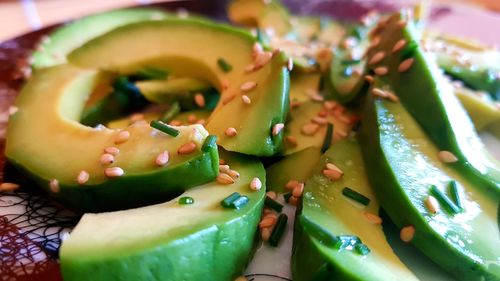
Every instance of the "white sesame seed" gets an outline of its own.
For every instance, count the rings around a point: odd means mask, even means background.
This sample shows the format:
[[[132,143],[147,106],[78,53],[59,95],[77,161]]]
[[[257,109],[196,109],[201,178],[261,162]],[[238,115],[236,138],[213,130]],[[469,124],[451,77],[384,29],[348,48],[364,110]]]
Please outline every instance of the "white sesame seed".
[[[193,152],[197,147],[196,143],[192,142],[188,142],[180,146],[177,152],[179,153],[177,154],[184,155],[189,154]]]
[[[317,116],[316,116],[310,120],[312,121],[312,122],[319,125],[326,125],[328,123],[328,119],[323,117]]]
[[[219,167],[219,172],[223,173],[227,173],[226,174],[231,170],[229,165],[224,164],[220,164]]]
[[[407,42],[405,39],[399,39],[401,40],[397,41],[393,47],[392,52],[395,53],[396,53],[402,49],[406,46]]]
[[[382,61],[385,57],[385,52],[381,51],[378,52],[374,55],[372,57],[369,62],[370,65],[376,64]]]
[[[197,106],[201,108],[205,107],[205,100],[204,96],[201,93],[197,93],[196,95],[195,93],[194,100]]]
[[[81,185],[85,184],[88,180],[89,180],[90,176],[88,172],[84,170],[81,170],[77,176],[77,183]]]
[[[104,150],[104,152],[115,156],[119,154],[120,151],[119,148],[115,147],[106,147]]]
[[[283,129],[285,125],[282,123],[279,123],[275,124],[272,128],[272,135],[277,136]]]
[[[305,125],[301,128],[301,133],[304,135],[311,136],[315,134],[319,129],[319,125],[313,123],[309,123]]]
[[[234,179],[236,180],[236,179],[240,178],[240,173],[235,170],[230,170],[226,173]]]
[[[235,180],[229,175],[225,173],[221,173],[217,176],[216,180],[218,183],[226,185],[235,183]]]
[[[287,70],[291,72],[293,70],[294,64],[294,63],[292,58],[288,58],[286,68],[287,66]]]
[[[103,165],[108,165],[113,163],[114,161],[114,157],[113,155],[108,153],[105,153],[101,155],[100,159],[100,163]]]
[[[60,192],[60,190],[59,181],[56,179],[51,179],[49,182],[49,186],[50,190],[54,193],[56,193]]]
[[[106,177],[111,178],[123,176],[125,174],[123,169],[119,167],[110,167],[105,169],[104,173]]]
[[[386,93],[386,98],[393,102],[399,102],[399,97],[397,96],[393,93],[389,91],[384,92]]]
[[[293,196],[298,198],[302,196],[304,188],[304,184],[299,184],[295,186],[292,191],[292,196]]]
[[[380,66],[382,67],[378,67],[374,69],[374,73],[379,76],[382,76],[387,74],[388,72],[388,68],[384,66]]]
[[[159,153],[156,158],[155,160],[155,164],[160,167],[165,166],[169,161],[169,153],[168,151],[164,151],[160,153]]]
[[[250,188],[253,190],[257,191],[261,189],[262,187],[262,183],[260,179],[256,177],[252,179],[250,183]]]
[[[237,135],[238,134],[237,130],[233,127],[230,127],[225,130],[225,135],[229,137],[233,137]]]
[[[404,242],[408,243],[408,242],[412,241],[415,234],[415,230],[414,226],[410,225],[402,228],[400,232],[400,239]]]
[[[126,142],[130,137],[130,132],[125,130],[121,131],[117,134],[117,135],[114,142],[116,144],[120,144]]]
[[[385,91],[381,89],[377,88],[373,88],[371,91],[371,93],[375,96],[385,98],[387,97],[387,95]]]
[[[243,83],[240,87],[240,90],[244,92],[248,92],[256,88],[257,87],[257,83],[252,81],[251,81]]]
[[[370,222],[374,224],[382,224],[382,218],[379,216],[369,212],[364,211],[366,212],[363,213],[366,219]]]
[[[342,176],[342,173],[336,170],[326,169],[325,168],[322,172],[324,176],[325,176],[329,179],[333,181],[339,180]]]
[[[435,214],[439,211],[440,207],[438,202],[436,198],[432,196],[428,196],[424,202],[426,206],[430,213]]]
[[[441,162],[446,163],[453,163],[458,161],[458,159],[454,154],[449,151],[443,150],[438,153],[438,157]]]
[[[400,63],[398,67],[398,72],[402,73],[405,72],[410,69],[414,61],[414,58],[408,58]]]
[[[5,183],[0,184],[0,191],[13,191],[18,189],[21,187],[17,184],[8,182],[3,182]]]
[[[267,193],[266,191],[266,196],[270,197],[271,199],[275,200],[277,199],[277,195],[276,192],[272,191],[268,191]]]
[[[289,146],[294,147],[298,145],[297,139],[295,137],[291,136],[287,136],[285,139],[286,142]]]
[[[251,100],[247,95],[242,95],[242,96],[241,98],[244,104],[251,104],[252,101]]]
[[[330,170],[334,170],[340,173],[340,175],[343,175],[343,172],[339,167],[332,163],[327,163],[326,166],[327,169]]]

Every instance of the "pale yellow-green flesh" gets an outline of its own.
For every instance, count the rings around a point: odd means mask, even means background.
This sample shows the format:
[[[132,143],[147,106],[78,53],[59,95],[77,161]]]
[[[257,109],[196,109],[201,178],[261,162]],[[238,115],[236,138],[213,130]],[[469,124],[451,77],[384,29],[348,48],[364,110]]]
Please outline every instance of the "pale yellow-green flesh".
[[[200,91],[200,92],[211,88],[210,84],[206,82],[191,78],[187,77],[181,77],[177,78],[173,78],[166,80],[157,80],[137,82],[136,85],[140,91],[148,101],[155,103],[166,103],[171,102],[173,98],[172,95],[175,94],[184,93],[188,94],[190,92]]]
[[[104,169],[110,166],[103,166],[99,161],[105,147],[114,146],[119,148],[120,152],[115,158],[114,166],[120,167],[128,174],[134,174],[159,169],[155,164],[155,160],[158,154],[165,150],[170,151],[170,160],[169,165],[175,165],[201,153],[201,147],[208,134],[204,128],[198,125],[194,126],[176,127],[181,133],[175,138],[154,130],[147,124],[136,124],[126,128],[130,133],[130,138],[127,142],[120,144],[114,144],[119,131],[105,128],[98,129],[84,126],[78,122],[85,103],[96,83],[97,73],[93,71],[83,70],[65,65],[39,71],[27,84],[16,101],[16,105],[19,110],[10,119],[7,136],[8,142],[6,150],[6,156],[24,167],[32,173],[46,179],[56,179],[61,183],[76,184],[77,175],[83,170],[87,171],[90,175],[89,184],[99,183],[105,181]],[[177,155],[177,149],[183,144],[190,141],[196,142],[198,148],[195,152],[187,156]],[[67,157],[63,162],[59,157],[55,157],[58,153],[69,154],[73,157]]]
[[[308,91],[318,91],[320,87],[320,83],[321,75],[318,73],[294,73],[291,78],[290,91],[290,101],[304,102],[310,100],[310,97],[307,95]]]
[[[462,104],[471,118],[476,128],[476,130],[481,131],[485,129],[489,125],[496,122],[500,122],[500,109],[492,102],[486,100],[474,92],[466,89],[455,89],[455,93]]]
[[[231,22],[238,24],[252,26],[257,26],[257,19],[260,13],[261,14],[265,7],[264,1],[256,0],[238,0],[234,1],[231,1],[228,7],[228,16]]]
[[[331,162],[344,171],[344,175],[340,180],[332,182],[321,173],[322,168],[316,170],[314,175],[307,181],[303,201],[303,215],[319,224],[334,235],[356,235],[372,250],[367,256],[361,256],[354,252],[342,251],[325,246],[317,240],[313,242],[324,254],[326,259],[334,259],[335,265],[344,268],[358,268],[366,272],[372,272],[376,275],[384,276],[384,280],[418,280],[411,272],[398,258],[387,241],[381,225],[372,223],[365,217],[364,212],[369,212],[373,214],[378,214],[379,204],[371,187],[368,182],[363,161],[359,147],[356,141],[351,139],[346,139],[337,143],[322,161],[326,164]],[[344,187],[348,187],[362,194],[370,199],[369,205],[365,207],[341,194]]]
[[[206,120],[209,116],[211,112],[204,110],[193,110],[191,111],[182,112],[175,116],[173,120],[176,120],[182,122],[182,125],[189,125],[190,123],[188,120],[191,115],[195,116],[197,120]],[[106,126],[111,129],[121,129],[126,127],[132,124],[134,122],[128,117],[109,122]],[[158,111],[149,111],[144,113],[144,121],[148,123],[154,120],[159,120],[165,112],[163,111]]]

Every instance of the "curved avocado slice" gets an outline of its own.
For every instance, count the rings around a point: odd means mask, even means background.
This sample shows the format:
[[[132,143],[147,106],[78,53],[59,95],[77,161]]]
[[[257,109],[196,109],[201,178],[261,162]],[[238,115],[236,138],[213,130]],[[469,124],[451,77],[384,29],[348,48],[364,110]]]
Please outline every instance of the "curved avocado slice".
[[[410,225],[414,226],[415,232],[412,243],[432,260],[460,280],[500,280],[500,256],[500,237],[497,211],[500,201],[478,189],[459,172],[438,160],[438,149],[429,139],[416,122],[400,103],[376,99],[369,95],[361,130],[360,138],[365,164],[370,181],[382,205],[396,225],[401,228]],[[450,181],[456,181],[459,191],[459,199],[463,208],[456,214],[449,213],[441,203],[441,210],[434,214],[427,209],[425,202],[431,193],[431,186],[435,185],[442,193],[447,194]]]
[[[121,131],[101,127],[93,128],[82,125],[78,121],[85,102],[95,84],[98,76],[95,71],[83,70],[68,65],[63,65],[38,71],[22,90],[16,101],[17,111],[9,120],[5,156],[15,165],[27,173],[41,186],[67,206],[80,211],[96,211],[121,209],[153,203],[170,198],[189,188],[210,181],[218,175],[218,153],[215,145],[202,147],[209,133],[200,125],[176,127],[180,134],[175,137],[157,131],[145,123],[136,123],[126,128],[131,137],[125,142],[117,143]],[[112,164],[107,165],[101,164],[100,160],[106,147],[117,147],[119,151]],[[163,151],[169,151],[170,157],[168,164],[162,167],[155,165],[155,158]],[[105,174],[105,169],[111,167],[121,167],[125,175],[109,178]],[[195,150],[188,154],[178,154],[178,148],[189,142],[193,142],[196,146]],[[83,169],[89,174],[88,182],[77,182],[77,177]],[[58,186],[49,183],[54,180],[58,180]]]
[[[58,28],[42,41],[38,48],[32,55],[32,67],[37,69],[66,63],[66,55],[86,42],[120,26],[135,22],[147,20],[158,20],[166,18],[168,14],[161,10],[144,8],[137,8],[135,9],[128,9],[116,10],[97,14],[80,19]]]
[[[253,178],[258,177],[265,185],[265,172],[261,163],[251,158],[221,152],[221,155],[231,167],[239,172],[241,176],[235,183],[229,186],[213,182],[188,190],[178,198],[162,204],[116,212],[84,215],[68,239],[63,242],[60,255],[63,278],[70,281],[88,280],[91,275],[93,280],[154,280],[185,281],[206,280],[231,281],[242,274],[251,254],[255,235],[261,214],[265,195],[265,187],[258,191],[251,190],[249,185]],[[248,198],[247,204],[237,209],[227,209],[221,206],[221,201],[235,192]],[[195,203],[188,205],[178,204],[182,197],[191,197]]]
[[[168,70],[176,76],[191,77],[211,82],[221,93],[221,100],[210,117],[206,125],[207,130],[218,137],[220,145],[227,150],[253,155],[273,155],[281,149],[282,141],[282,133],[272,136],[272,128],[275,124],[284,123],[289,103],[288,99],[289,75],[284,65],[286,61],[282,55],[273,56],[270,62],[255,72],[246,73],[244,68],[253,63],[251,55],[255,39],[247,32],[223,25],[200,20],[166,19],[168,20],[144,22],[121,27],[89,42],[69,55],[70,62],[81,67],[106,69],[126,73],[130,73],[144,65]],[[230,72],[223,72],[216,63],[220,57],[233,66]],[[245,82],[255,82],[258,86],[244,93],[240,88]],[[237,129],[239,135],[232,137],[225,136],[225,131],[229,126]],[[243,93],[251,98],[251,104],[245,104],[240,97]]]
[[[306,181],[302,205],[295,224],[294,247],[292,259],[292,269],[294,280],[298,281],[307,280],[331,280],[334,275],[336,280],[418,280],[413,274],[398,258],[387,241],[381,225],[370,222],[366,217],[364,213],[378,214],[379,204],[372,189],[369,184],[359,146],[357,141],[353,139],[345,139],[332,146],[315,166],[312,176]],[[357,243],[366,245],[371,251],[365,255],[358,254],[355,249],[347,249],[339,250],[330,244],[328,237],[337,237],[341,235],[352,235],[357,237],[362,241]],[[370,199],[369,204],[362,208],[341,193],[346,186]],[[332,163],[344,171],[344,176],[338,181],[332,182],[321,173],[327,163]]]
[[[488,96],[483,93],[470,90],[463,87],[455,88],[455,93],[457,97],[469,115],[475,126],[476,130],[481,131],[485,131],[491,125],[496,124],[500,124],[500,109]]]
[[[487,152],[465,111],[453,93],[453,89],[443,76],[435,62],[429,54],[424,52],[418,44],[420,34],[410,19],[408,21],[401,14],[397,13],[379,25],[380,32],[375,35],[381,39],[379,44],[368,52],[368,58],[375,61],[370,66],[372,70],[381,67],[387,67],[388,71],[384,78],[409,112],[417,121],[441,150],[449,151],[457,157],[458,162],[451,164],[484,188],[491,191],[496,197],[500,199],[500,172],[499,165]],[[398,51],[394,52],[394,46],[402,39],[406,41],[405,47]],[[401,68],[401,62],[413,59],[408,69]]]

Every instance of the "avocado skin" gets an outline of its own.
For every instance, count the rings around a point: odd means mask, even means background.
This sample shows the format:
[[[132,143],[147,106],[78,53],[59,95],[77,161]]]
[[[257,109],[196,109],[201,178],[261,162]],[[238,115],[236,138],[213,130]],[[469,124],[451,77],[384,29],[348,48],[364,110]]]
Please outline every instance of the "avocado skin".
[[[363,158],[366,166],[371,168],[366,170],[371,184],[375,190],[381,204],[396,225],[400,228],[409,225],[413,225],[417,231],[412,241],[418,248],[435,262],[455,276],[457,279],[466,281],[481,280],[496,281],[500,280],[500,275],[490,272],[486,267],[475,262],[456,249],[437,233],[432,228],[421,215],[416,214],[416,211],[400,183],[397,178],[392,166],[398,164],[389,162],[380,144],[380,134],[379,127],[385,125],[378,122],[376,103],[382,102],[374,99],[372,95],[367,95],[366,105],[364,112],[364,116],[359,134],[359,138],[363,154]]]

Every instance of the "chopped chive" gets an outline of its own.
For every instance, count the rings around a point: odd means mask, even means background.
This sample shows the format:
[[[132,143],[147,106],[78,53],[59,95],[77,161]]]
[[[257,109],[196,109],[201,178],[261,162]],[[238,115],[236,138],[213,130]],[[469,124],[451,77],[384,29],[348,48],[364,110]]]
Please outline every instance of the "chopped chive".
[[[217,63],[219,67],[223,72],[227,73],[231,71],[233,67],[232,66],[231,64],[230,64],[222,58],[219,58],[217,61]]]
[[[463,210],[463,205],[458,191],[457,182],[454,180],[453,180],[449,182],[449,191],[451,195],[451,198],[454,202],[457,207],[461,210]]]
[[[162,132],[171,136],[176,137],[179,135],[180,131],[160,121],[154,120],[150,122],[150,125],[151,127],[156,129]]]
[[[163,80],[167,78],[168,74],[166,71],[158,68],[151,67],[147,67],[145,68],[140,70],[133,74],[129,77],[133,80]]]
[[[269,197],[270,196],[266,196],[264,203],[265,205],[266,206],[273,209],[278,212],[281,212],[283,208],[283,205]]]
[[[344,196],[349,198],[361,204],[366,206],[369,204],[370,200],[370,199],[354,190],[348,187],[345,187],[342,191],[342,193]]]
[[[354,247],[357,253],[361,255],[366,255],[370,253],[372,251],[369,248],[369,247],[362,243],[359,243],[354,246]]]
[[[181,109],[179,102],[175,102],[170,105],[169,109],[168,109],[160,120],[161,121],[165,123],[167,123],[174,119],[176,115],[180,113]]]
[[[123,92],[132,94],[135,98],[140,97],[142,96],[140,91],[134,83],[130,82],[129,78],[125,76],[120,76],[113,82],[112,86],[115,91],[119,92]]]
[[[214,135],[209,135],[205,140],[202,146],[201,150],[204,152],[205,152],[209,151],[211,147],[212,147],[217,144],[216,143],[217,137]]]
[[[352,76],[353,71],[352,68],[353,67],[347,66],[349,67],[345,67],[342,71],[342,73],[341,73],[343,77],[348,77]]]
[[[362,38],[362,36],[360,28],[356,27],[352,30],[352,34],[356,39],[361,40]]]
[[[460,212],[460,210],[448,197],[434,185],[431,185],[431,190],[430,190],[432,194],[447,211],[451,214],[456,214]]]
[[[278,244],[282,237],[287,225],[287,222],[288,218],[286,214],[280,214],[277,221],[275,226],[269,238],[269,242],[271,246],[276,247],[278,246]]]
[[[332,141],[334,126],[333,124],[329,122],[327,125],[327,128],[324,140],[321,148],[321,152],[323,153],[327,151],[330,148]]]
[[[179,198],[178,204],[179,203],[181,205],[187,205],[192,204],[194,203],[194,199],[191,197],[186,196],[184,197]]]
[[[415,51],[418,47],[418,44],[414,41],[412,41],[401,51],[402,59],[403,60],[413,57],[413,55]]]
[[[362,61],[358,59],[354,59],[352,60],[342,60],[341,63],[342,65],[346,65],[346,66],[350,65],[354,65],[359,63]]]
[[[221,205],[225,208],[232,208],[232,203],[236,200],[242,196],[237,192],[234,192],[221,201]]]
[[[283,194],[284,200],[284,201],[288,203],[289,202],[289,198],[292,196],[292,192],[290,192]]]
[[[245,205],[249,202],[249,198],[248,197],[243,195],[234,200],[230,205],[230,207],[235,209],[239,209]]]
[[[351,235],[340,235],[336,237],[338,238],[338,240],[334,247],[335,248],[339,250],[352,250],[352,249],[356,244],[361,243],[361,241],[357,236]]]
[[[323,244],[329,247],[333,247],[338,243],[339,239],[338,237],[332,234],[326,229],[324,228],[320,225],[312,221],[305,216],[300,214],[299,221],[302,225],[308,232],[310,234],[316,239],[320,241]]]

